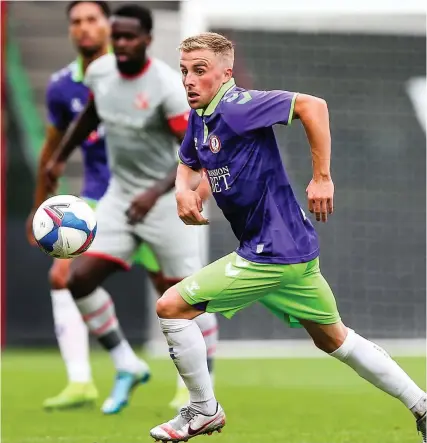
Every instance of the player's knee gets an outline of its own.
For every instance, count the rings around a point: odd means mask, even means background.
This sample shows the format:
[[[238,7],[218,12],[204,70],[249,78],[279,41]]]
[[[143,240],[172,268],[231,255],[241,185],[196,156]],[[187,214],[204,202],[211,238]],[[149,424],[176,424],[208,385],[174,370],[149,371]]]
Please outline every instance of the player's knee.
[[[77,266],[72,269],[69,275],[67,282],[67,287],[70,291],[74,299],[82,298],[88,295],[95,290],[98,285],[91,277],[90,271],[86,268],[82,266]]]
[[[332,335],[321,335],[317,337],[313,337],[313,341],[316,347],[324,352],[329,354],[337,350],[344,342],[347,334],[344,330],[341,334],[341,330],[339,333]]]
[[[61,272],[61,270],[54,266],[50,269],[49,274],[49,281],[51,288],[56,290],[65,289],[67,288],[67,283],[68,273],[64,272]]]
[[[171,287],[164,293],[162,297],[157,300],[156,306],[156,310],[158,317],[163,318],[171,318],[169,319],[177,318],[181,318],[183,311],[181,308],[180,297],[175,287]]]
[[[166,293],[165,295],[158,299],[156,303],[156,310],[158,317],[163,318],[174,318],[173,314],[174,310],[172,305],[168,299],[169,298],[165,298]]]

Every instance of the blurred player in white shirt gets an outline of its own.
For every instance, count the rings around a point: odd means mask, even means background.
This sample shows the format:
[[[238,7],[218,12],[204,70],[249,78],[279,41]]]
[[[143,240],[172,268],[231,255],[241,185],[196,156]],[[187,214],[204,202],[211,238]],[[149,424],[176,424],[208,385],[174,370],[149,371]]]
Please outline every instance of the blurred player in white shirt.
[[[92,93],[87,105],[65,136],[58,151],[46,169],[46,178],[53,191],[71,153],[101,121],[105,127],[106,139],[111,178],[108,190],[97,206],[98,231],[94,243],[86,254],[73,261],[68,286],[88,327],[105,349],[109,351],[117,370],[116,382],[102,409],[105,414],[117,413],[127,404],[131,391],[137,386],[148,381],[150,374],[147,364],[136,356],[123,335],[116,317],[112,298],[99,287],[109,275],[121,269],[130,267],[134,253],[142,243],[148,244],[153,252],[161,270],[162,278],[156,288],[161,292],[201,268],[203,264],[202,251],[207,230],[183,225],[176,213],[176,205],[173,191],[177,165],[177,142],[183,139],[188,123],[188,105],[179,74],[161,61],[147,56],[146,50],[151,42],[152,18],[149,9],[134,5],[120,6],[112,18],[112,40],[114,53],[103,56],[92,63],[86,72],[85,81]],[[214,314],[204,314],[198,318],[198,324],[205,339],[208,366],[211,370],[217,339],[217,323]],[[188,391],[181,382],[173,406],[178,408],[188,402]],[[199,192],[206,197],[209,193],[206,182]]]

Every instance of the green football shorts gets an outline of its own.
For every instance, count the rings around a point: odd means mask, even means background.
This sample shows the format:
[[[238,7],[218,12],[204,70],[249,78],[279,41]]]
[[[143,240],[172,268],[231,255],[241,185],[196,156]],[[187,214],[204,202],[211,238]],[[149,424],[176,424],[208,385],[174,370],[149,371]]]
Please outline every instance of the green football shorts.
[[[220,313],[229,319],[238,311],[258,301],[280,318],[285,321],[292,327],[302,327],[297,319],[308,320],[322,324],[333,324],[339,322],[340,318],[333,293],[320,271],[318,257],[310,262],[289,265],[273,264],[258,264],[242,258],[234,252],[212,263],[176,285],[178,292],[186,302],[208,312]]]
[[[160,267],[156,257],[150,246],[143,242],[138,249],[137,249],[132,258],[133,263],[144,267],[148,272],[156,273],[160,271]],[[83,199],[87,202],[92,209],[95,209],[98,202],[95,200],[84,197]]]

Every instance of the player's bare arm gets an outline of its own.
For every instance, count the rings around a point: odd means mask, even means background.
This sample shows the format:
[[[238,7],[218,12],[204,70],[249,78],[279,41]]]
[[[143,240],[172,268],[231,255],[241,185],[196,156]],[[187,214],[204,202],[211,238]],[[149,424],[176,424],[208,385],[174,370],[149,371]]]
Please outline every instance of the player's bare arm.
[[[76,119],[69,127],[66,132],[53,156],[49,161],[45,169],[45,177],[47,189],[52,193],[55,189],[59,178],[62,174],[66,163],[69,157],[76,147],[80,145],[89,135],[92,131],[96,129],[100,122],[96,109],[95,103],[93,99],[90,99],[83,110]]]
[[[209,221],[203,217],[201,213],[203,209],[202,198],[196,190],[202,182],[203,176],[203,170],[196,171],[183,164],[179,163],[177,171],[177,175],[175,184],[178,215],[186,225],[204,225],[209,224]]]
[[[176,176],[176,167],[174,167],[167,175],[166,177],[156,182],[153,187],[152,187],[135,197],[126,213],[129,224],[133,225],[142,222],[147,214],[153,207],[159,198],[174,188]]]
[[[45,179],[44,171],[50,159],[59,146],[64,134],[65,133],[52,125],[48,125],[46,133],[46,137],[40,154],[36,179],[36,188],[34,198],[33,208],[30,213],[27,220],[26,227],[27,237],[30,244],[35,245],[35,242],[32,229],[32,222],[34,214],[38,207],[47,199],[49,192]]]
[[[151,188],[136,197],[133,201],[130,207],[126,213],[128,221],[131,225],[142,222],[144,218],[162,195],[174,188],[177,175],[177,169],[175,166],[164,179],[160,180]],[[204,175],[196,190],[196,191],[202,202],[208,199],[210,195],[210,187],[206,177]]]
[[[327,104],[324,100],[316,97],[304,94],[300,94],[296,97],[294,112],[294,118],[300,119],[303,125],[311,148],[313,172],[313,177],[306,190],[308,201],[308,207],[310,212],[315,214],[316,220],[326,222],[328,214],[332,214],[333,208],[334,185],[331,176],[330,170],[331,148],[331,140],[329,124],[329,116]]]

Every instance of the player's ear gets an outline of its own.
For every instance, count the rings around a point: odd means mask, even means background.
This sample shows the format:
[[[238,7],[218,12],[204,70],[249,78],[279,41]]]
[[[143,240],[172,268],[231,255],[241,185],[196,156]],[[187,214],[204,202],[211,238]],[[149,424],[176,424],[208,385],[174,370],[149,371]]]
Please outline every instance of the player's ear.
[[[224,72],[225,82],[228,82],[233,76],[233,72],[232,68],[228,68],[230,67],[226,68],[225,68]]]

